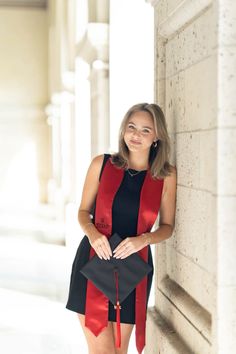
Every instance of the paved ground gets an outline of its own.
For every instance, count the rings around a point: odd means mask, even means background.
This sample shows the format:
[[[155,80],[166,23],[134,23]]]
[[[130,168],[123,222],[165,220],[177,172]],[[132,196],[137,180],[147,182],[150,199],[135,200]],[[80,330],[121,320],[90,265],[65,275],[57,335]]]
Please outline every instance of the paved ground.
[[[0,320],[0,348],[2,354],[63,354],[86,353],[86,346],[76,317],[69,313],[69,311],[64,309],[62,304],[36,295],[32,295],[10,290],[0,289],[0,311],[1,315]]]
[[[11,218],[14,232],[11,232],[11,228],[8,222],[8,233],[4,237],[4,229],[0,230],[0,350],[1,354],[87,354],[85,340],[78,320],[75,313],[65,309],[65,304],[67,295],[71,265],[74,250],[69,250],[61,245],[56,245],[56,237],[50,235],[45,243],[46,235],[54,230],[51,221],[48,230],[44,221],[44,240],[39,240],[37,232],[35,235],[35,218],[31,238],[29,227],[27,231],[27,237],[24,237],[24,227],[17,236],[17,227]],[[129,354],[137,353],[134,346],[134,330],[133,332]],[[28,218],[29,224],[33,221]],[[50,243],[52,239],[54,244]]]
[[[68,282],[70,269],[70,260],[66,248],[63,246],[52,245],[13,237],[0,237],[0,244],[0,350],[1,354],[72,354],[79,353],[83,354],[87,353],[86,348],[86,344],[75,313],[65,309],[65,304],[68,286]]]
[[[39,296],[26,294],[12,290],[0,289],[0,296],[1,300],[0,307],[0,350],[2,354],[87,354],[86,343],[78,321],[75,314],[70,311],[64,309],[62,304]],[[136,353],[133,336],[129,353],[132,354]]]

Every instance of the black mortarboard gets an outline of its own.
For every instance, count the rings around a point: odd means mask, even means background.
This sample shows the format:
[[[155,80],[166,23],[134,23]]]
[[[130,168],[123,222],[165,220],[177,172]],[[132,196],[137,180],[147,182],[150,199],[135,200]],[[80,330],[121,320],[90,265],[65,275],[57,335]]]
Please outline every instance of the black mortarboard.
[[[95,286],[107,296],[113,304],[117,311],[120,309],[120,305],[125,298],[132,292],[137,285],[152,269],[152,267],[140,257],[138,253],[134,253],[123,259],[117,259],[113,257],[108,260],[100,259],[96,254],[84,265],[80,271],[86,278],[93,282]],[[115,232],[109,239],[109,241],[112,251],[113,251],[123,239]],[[119,318],[119,313],[117,313],[117,314]]]

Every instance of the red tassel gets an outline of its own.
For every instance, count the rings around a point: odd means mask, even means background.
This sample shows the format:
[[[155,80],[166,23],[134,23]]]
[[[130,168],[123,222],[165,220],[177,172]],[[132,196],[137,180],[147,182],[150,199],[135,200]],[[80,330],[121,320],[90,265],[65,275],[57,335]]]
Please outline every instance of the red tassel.
[[[121,307],[119,303],[119,290],[118,277],[118,273],[116,269],[114,271],[115,275],[116,291],[116,305],[114,307],[116,310],[116,316],[117,330],[116,343],[116,347],[119,348],[121,347],[121,336],[120,319],[120,311]]]
[[[120,312],[121,306],[120,308],[119,302],[117,302],[116,309],[116,314],[117,330],[116,343],[116,347],[119,348],[121,347],[121,336],[120,319]]]

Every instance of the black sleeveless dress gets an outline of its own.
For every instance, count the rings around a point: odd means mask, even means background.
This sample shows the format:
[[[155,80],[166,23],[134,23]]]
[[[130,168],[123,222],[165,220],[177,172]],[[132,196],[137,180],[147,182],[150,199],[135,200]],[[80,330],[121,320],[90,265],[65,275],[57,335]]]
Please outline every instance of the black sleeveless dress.
[[[124,236],[124,238],[136,235],[138,217],[140,193],[147,170],[144,170],[132,177],[126,170],[123,179],[114,199],[112,209],[112,233],[117,232],[121,237]],[[72,265],[68,298],[66,308],[70,310],[81,314],[85,314],[86,291],[87,287],[87,280],[80,272],[80,270],[85,263],[89,260],[90,246],[87,236],[84,236],[79,245]],[[135,324],[135,290],[122,302],[121,319],[121,323]],[[112,303],[109,300],[109,313],[108,320],[116,322],[116,312]],[[153,275],[153,271],[148,274],[146,308],[148,303],[151,287]],[[153,269],[153,263],[151,249],[148,245],[148,262]],[[104,158],[100,176],[100,178],[106,162],[111,155],[109,154],[104,154]],[[95,215],[96,203],[95,201],[92,215]],[[136,173],[135,169],[130,172]]]

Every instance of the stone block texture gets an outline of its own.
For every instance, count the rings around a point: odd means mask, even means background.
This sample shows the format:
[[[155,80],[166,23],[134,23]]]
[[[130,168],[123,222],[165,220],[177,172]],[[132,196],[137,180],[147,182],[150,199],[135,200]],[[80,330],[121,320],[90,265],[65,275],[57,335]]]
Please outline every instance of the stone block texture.
[[[155,277],[155,305],[148,313],[146,353],[161,353],[230,354],[235,351],[236,341],[236,313],[235,300],[236,278],[234,269],[236,265],[236,241],[235,237],[236,217],[236,156],[234,148],[236,121],[235,91],[236,81],[235,71],[236,63],[236,4],[230,0],[214,1],[204,0],[198,1],[160,0],[153,2],[155,17],[155,100],[164,110],[171,139],[171,163],[177,166],[177,197],[175,229],[171,238],[157,245],[155,257],[156,268]]]

